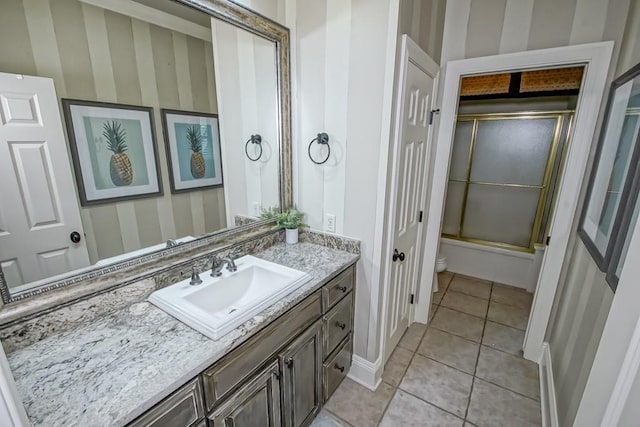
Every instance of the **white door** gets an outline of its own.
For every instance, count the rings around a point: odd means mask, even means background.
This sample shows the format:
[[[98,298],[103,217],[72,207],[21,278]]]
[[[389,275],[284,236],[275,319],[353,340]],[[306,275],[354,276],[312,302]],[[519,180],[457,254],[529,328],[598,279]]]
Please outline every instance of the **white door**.
[[[390,279],[388,283],[385,353],[385,361],[390,355],[410,323],[411,307],[420,269],[421,249],[422,219],[427,217],[424,207],[426,182],[429,170],[430,144],[431,129],[430,122],[433,99],[434,84],[439,70],[437,64],[430,58],[407,36],[403,35],[401,41],[401,57],[397,93],[397,104],[395,114],[395,132],[393,146],[392,181],[390,204],[390,231],[388,236],[389,242]]]
[[[53,79],[0,73],[0,264],[8,284],[13,287],[87,266],[89,262],[70,163],[68,157]],[[71,242],[71,235],[75,231],[82,239],[77,243]]]

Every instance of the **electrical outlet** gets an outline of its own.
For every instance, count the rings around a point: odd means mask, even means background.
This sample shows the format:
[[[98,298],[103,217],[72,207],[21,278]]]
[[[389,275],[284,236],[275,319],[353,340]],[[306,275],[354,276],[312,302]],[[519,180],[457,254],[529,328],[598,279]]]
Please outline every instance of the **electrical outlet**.
[[[325,214],[325,231],[335,233],[336,231],[336,215],[332,214]]]
[[[253,204],[254,216],[258,217],[261,216],[261,206],[260,202],[254,202]]]

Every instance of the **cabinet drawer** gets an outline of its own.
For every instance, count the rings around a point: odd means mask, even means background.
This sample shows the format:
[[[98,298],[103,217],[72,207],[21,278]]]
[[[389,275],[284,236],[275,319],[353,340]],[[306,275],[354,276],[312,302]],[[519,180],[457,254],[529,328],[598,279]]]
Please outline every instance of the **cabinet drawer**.
[[[151,426],[156,427],[167,426],[165,427],[185,426],[189,426],[205,415],[202,399],[202,390],[200,379],[196,378],[162,401],[129,425],[131,427]]]
[[[349,337],[325,362],[323,366],[324,386],[324,390],[323,395],[325,403],[335,391],[340,384],[347,375],[351,365],[352,355],[352,346],[351,337]]]
[[[321,303],[320,290],[312,295],[278,318],[248,341],[232,352],[203,373],[203,381],[207,411],[214,407],[216,403],[240,385],[247,378],[256,372],[265,363],[270,359],[274,358],[278,350],[309,326],[321,316]]]
[[[350,334],[352,327],[352,321],[353,293],[350,292],[347,297],[344,298],[327,313],[324,317],[324,352],[323,356],[326,357],[335,350],[335,348]]]
[[[350,267],[328,283],[322,288],[323,298],[323,309],[325,313],[349,292],[353,288],[355,276],[355,267]]]

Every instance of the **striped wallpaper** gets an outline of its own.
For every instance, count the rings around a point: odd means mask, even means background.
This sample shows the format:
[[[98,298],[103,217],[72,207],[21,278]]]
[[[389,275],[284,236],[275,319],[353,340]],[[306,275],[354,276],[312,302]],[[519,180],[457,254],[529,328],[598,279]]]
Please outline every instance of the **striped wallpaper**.
[[[399,10],[398,35],[406,34],[422,48],[435,62],[439,63],[441,54],[446,4],[446,0],[401,0]]]
[[[186,235],[196,236],[226,227],[224,197],[222,188],[211,189],[171,195],[160,113],[160,108],[216,113],[217,108],[211,43],[119,14],[73,0],[17,0],[3,3],[0,19],[0,71],[53,78],[58,97],[63,97],[149,106],[154,108],[154,119],[164,196],[133,201],[115,203],[81,209],[91,262]]]
[[[609,40],[616,41],[610,74],[611,80],[640,60],[639,3],[626,0],[448,0],[441,63],[451,60]],[[601,273],[574,231],[573,242],[570,246],[546,338],[550,345],[560,425],[572,426],[597,349],[613,296]],[[575,141],[574,143],[592,144],[592,141]]]

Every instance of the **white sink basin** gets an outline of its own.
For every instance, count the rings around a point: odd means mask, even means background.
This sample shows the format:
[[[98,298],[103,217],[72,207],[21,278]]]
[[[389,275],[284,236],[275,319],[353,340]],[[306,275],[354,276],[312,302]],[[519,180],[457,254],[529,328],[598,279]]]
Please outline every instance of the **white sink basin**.
[[[255,315],[273,304],[312,278],[306,273],[248,255],[235,260],[237,271],[232,273],[224,267],[222,277],[212,278],[209,271],[201,273],[202,284],[193,286],[189,284],[190,278],[154,292],[149,296],[148,301],[184,323],[212,339],[217,340]]]

